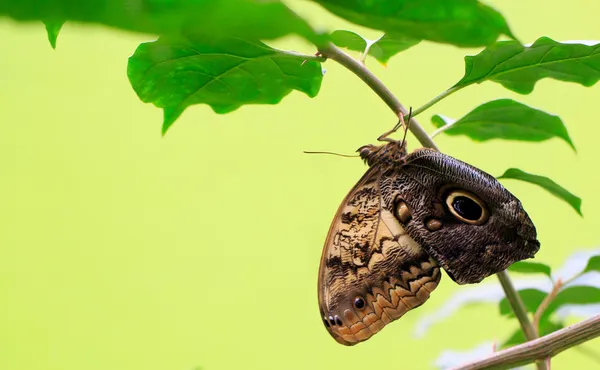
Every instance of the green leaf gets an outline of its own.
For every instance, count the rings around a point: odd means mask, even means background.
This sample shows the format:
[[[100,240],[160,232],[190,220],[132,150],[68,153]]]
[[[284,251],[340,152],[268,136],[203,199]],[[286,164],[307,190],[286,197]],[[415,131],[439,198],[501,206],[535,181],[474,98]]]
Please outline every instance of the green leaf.
[[[332,32],[329,36],[331,41],[337,46],[347,48],[354,51],[364,52],[366,49],[368,44],[374,42],[367,39],[355,32],[347,30],[337,30]]]
[[[61,29],[65,22],[63,21],[51,21],[47,20],[49,21],[44,21],[44,23],[46,28],[48,39],[53,49],[56,49],[56,44],[58,35]]]
[[[542,263],[535,262],[519,261],[509,266],[508,270],[520,273],[540,273],[545,275],[551,278],[551,267]]]
[[[368,54],[372,56],[383,64],[387,64],[387,63],[391,57],[420,43],[420,40],[397,34],[386,33],[383,37],[377,40],[371,47]]]
[[[457,45],[465,47],[482,46],[491,44],[502,34],[513,37],[502,15],[492,8],[475,0],[422,0],[418,1],[410,0],[314,0],[332,13],[360,25],[419,40],[426,40]]]
[[[540,336],[544,336],[551,333],[564,328],[564,323],[556,323],[550,320],[546,319],[541,319],[539,327],[539,332]],[[502,349],[517,345],[525,342],[526,341],[522,330],[519,327],[500,347]]]
[[[363,53],[367,52],[367,54],[373,57],[383,64],[386,64],[390,58],[396,54],[409,48],[421,42],[401,35],[394,35],[386,34],[378,39],[374,40],[367,39],[352,31],[344,30],[336,30],[329,35],[330,39],[335,45]]]
[[[547,295],[547,293],[538,289],[530,288],[518,290],[518,294],[519,294],[526,308],[527,312],[535,312],[537,308],[541,303]],[[501,315],[515,316],[508,301],[507,298],[503,298],[500,302],[499,306]]]
[[[559,308],[564,305],[569,304],[594,304],[600,302],[600,288],[589,286],[570,286],[560,291],[544,312],[542,316],[546,319]]]
[[[498,177],[498,179],[516,179],[538,185],[548,191],[552,194],[568,203],[578,214],[582,216],[581,209],[581,199],[568,191],[547,177],[531,174],[515,168],[507,169],[504,174]]]
[[[560,43],[546,37],[541,37],[533,45],[526,47],[515,41],[502,41],[488,47],[477,55],[465,57],[465,75],[452,89],[461,88],[474,83],[479,83],[490,80],[501,84],[508,89],[523,94],[527,94],[533,91],[536,82],[543,78],[548,77],[563,81],[574,82],[587,86],[593,86],[600,78],[600,44],[589,46],[584,44],[570,43]]]
[[[218,39],[197,37],[192,39],[161,37],[158,41],[141,44],[129,59],[127,73],[132,86],[142,101],[152,103],[164,110],[163,132],[165,132],[183,111],[189,106],[195,104],[208,104],[217,113],[228,113],[246,104],[275,104],[293,90],[301,91],[311,97],[317,96],[323,76],[321,65],[317,60],[306,58],[314,58],[274,49],[258,41],[254,42],[237,38]]]
[[[525,337],[523,332],[520,328],[515,330],[512,334],[506,341],[502,343],[499,349],[504,349],[526,342]]]
[[[600,255],[595,255],[597,256],[592,256],[588,261],[588,263],[586,267],[582,273],[586,273],[592,271],[596,271],[600,272]]]
[[[16,20],[27,21],[62,20],[101,24],[127,30],[164,35],[176,35],[185,30],[186,34],[198,34],[210,36],[235,36],[256,39],[272,39],[293,33],[300,35],[314,42],[318,38],[308,24],[285,5],[278,0],[160,0],[136,1],[110,0],[44,0],[0,0],[0,16],[7,16]]]
[[[444,127],[443,132],[449,135],[464,135],[476,141],[484,141],[495,139],[530,141],[538,142],[557,137],[565,141],[575,150],[574,145],[563,122],[559,117],[509,99],[499,99],[482,104],[455,122],[451,122],[445,117],[438,115],[432,117],[433,124],[437,127]]]

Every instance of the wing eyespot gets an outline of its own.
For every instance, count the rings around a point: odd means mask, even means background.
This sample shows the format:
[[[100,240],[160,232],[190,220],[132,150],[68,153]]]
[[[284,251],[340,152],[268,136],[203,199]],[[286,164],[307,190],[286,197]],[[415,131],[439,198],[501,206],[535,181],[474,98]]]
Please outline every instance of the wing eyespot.
[[[473,225],[483,225],[488,219],[490,214],[488,209],[485,204],[480,198],[473,194],[464,190],[453,190],[448,192],[445,198],[446,205],[451,214],[457,219],[462,222]]]
[[[361,310],[365,308],[366,307],[366,303],[364,299],[361,297],[356,297],[354,300],[353,304],[354,306],[357,310]]]

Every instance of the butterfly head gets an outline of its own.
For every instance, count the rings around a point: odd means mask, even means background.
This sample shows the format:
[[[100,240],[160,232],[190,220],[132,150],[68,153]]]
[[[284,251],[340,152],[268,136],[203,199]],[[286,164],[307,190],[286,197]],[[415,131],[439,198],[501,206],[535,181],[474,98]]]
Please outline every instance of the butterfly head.
[[[374,145],[370,144],[360,147],[357,151],[364,162],[371,166],[372,166],[376,163],[385,164],[392,164],[394,163],[399,164],[403,163],[405,157],[407,156],[406,141],[402,140],[403,141],[391,141],[383,145]]]
[[[407,155],[406,142],[406,138],[412,114],[412,107],[408,114],[407,122],[405,124],[404,115],[400,115],[400,120],[392,129],[379,136],[378,141],[387,142],[387,144],[377,146],[371,144],[360,147],[357,151],[364,162],[371,166],[372,166],[376,163],[387,165],[396,164],[403,164],[404,160]],[[404,134],[402,140],[398,141],[389,137],[389,135],[396,132],[400,127],[404,127]]]

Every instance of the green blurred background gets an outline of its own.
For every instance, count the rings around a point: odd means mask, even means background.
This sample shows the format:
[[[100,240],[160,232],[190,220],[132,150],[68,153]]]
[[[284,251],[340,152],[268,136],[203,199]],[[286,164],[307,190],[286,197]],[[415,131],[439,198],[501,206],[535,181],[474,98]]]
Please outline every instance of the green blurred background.
[[[275,106],[246,106],[231,114],[219,116],[203,105],[188,109],[163,139],[160,133],[162,111],[139,101],[126,79],[127,58],[139,43],[155,37],[87,25],[65,24],[55,52],[48,44],[43,25],[0,19],[0,105],[4,130],[0,136],[0,300],[0,370],[105,370],[280,369],[429,369],[443,349],[467,350],[484,341],[505,339],[517,326],[517,321],[499,317],[495,305],[470,306],[434,328],[421,340],[413,337],[415,319],[443,305],[445,300],[460,289],[446,276],[427,304],[410,313],[367,342],[351,348],[340,346],[325,331],[318,313],[316,288],[318,265],[324,238],[339,202],[366,169],[360,160],[302,154],[302,150],[324,150],[348,153],[370,142],[396,122],[386,106],[357,78],[331,61],[324,64],[327,71],[319,97],[311,99],[296,91]],[[599,244],[600,213],[597,112],[600,89],[543,79],[530,96],[519,96],[489,82],[456,93],[419,118],[431,133],[429,118],[434,112],[457,118],[484,101],[506,96],[562,116],[578,149],[577,154],[557,138],[540,144],[507,142],[475,143],[463,138],[439,137],[440,149],[498,176],[509,166],[548,176],[583,198],[583,219],[562,202],[536,187],[508,180],[504,184],[521,199],[538,228],[542,247],[537,259],[557,267],[576,250],[591,249]],[[477,51],[425,42],[397,56],[384,68],[371,58],[367,64],[407,106],[417,107],[461,79],[464,55]],[[539,0],[489,2],[503,13],[522,42],[529,43],[543,35],[560,40],[600,39],[597,20],[600,4],[583,0],[555,3]],[[295,0],[290,5],[318,25],[363,31],[330,15],[311,3]],[[556,357],[554,369],[597,368],[598,364],[574,349]],[[295,37],[276,41],[274,45],[310,53],[314,50]],[[592,350],[600,348],[598,339],[585,345]],[[378,32],[364,31],[367,36],[378,37]],[[492,276],[485,283],[497,284]]]

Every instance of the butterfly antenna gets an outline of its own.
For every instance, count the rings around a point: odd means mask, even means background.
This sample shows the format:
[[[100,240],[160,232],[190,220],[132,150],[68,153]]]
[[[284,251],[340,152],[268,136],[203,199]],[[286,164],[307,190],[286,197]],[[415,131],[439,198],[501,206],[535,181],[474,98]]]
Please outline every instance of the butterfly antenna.
[[[308,154],[325,154],[338,156],[342,157],[346,157],[350,158],[359,157],[359,155],[353,155],[341,154],[333,152],[321,151],[303,151],[303,153]]]
[[[404,135],[402,141],[402,146],[404,146],[406,142],[407,132],[408,132],[412,116],[412,106],[411,108],[410,106],[409,111],[406,123],[403,119],[401,119],[405,126],[405,130]]]

